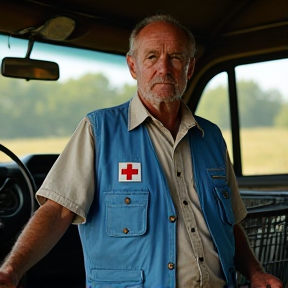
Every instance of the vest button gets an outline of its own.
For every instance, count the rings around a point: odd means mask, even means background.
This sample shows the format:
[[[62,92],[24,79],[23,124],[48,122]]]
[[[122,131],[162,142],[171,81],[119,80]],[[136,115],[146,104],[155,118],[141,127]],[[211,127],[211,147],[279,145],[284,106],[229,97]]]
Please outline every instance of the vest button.
[[[203,257],[199,257],[199,261],[202,262],[204,261],[204,258]]]
[[[123,231],[124,234],[128,234],[129,233],[129,229],[128,228],[124,228]]]
[[[168,265],[167,265],[169,270],[173,270],[174,268],[174,264],[170,262],[169,261]]]
[[[125,200],[125,202],[127,205],[131,203],[131,199],[128,197],[126,197]]]
[[[174,223],[176,220],[176,216],[170,216],[169,218],[170,222]]]
[[[226,199],[230,198],[229,197],[229,194],[227,190],[226,190],[222,192],[223,197]]]

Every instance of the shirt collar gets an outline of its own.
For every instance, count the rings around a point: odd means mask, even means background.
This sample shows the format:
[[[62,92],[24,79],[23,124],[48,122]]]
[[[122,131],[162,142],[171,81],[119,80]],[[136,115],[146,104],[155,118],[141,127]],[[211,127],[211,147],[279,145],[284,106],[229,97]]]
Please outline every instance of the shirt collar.
[[[153,120],[155,119],[151,114],[145,107],[139,97],[137,93],[136,93],[130,102],[128,116],[128,131],[130,131],[134,129],[138,126],[142,124],[147,118],[151,118]],[[204,137],[204,131],[197,122],[194,117],[191,111],[185,103],[182,100],[181,105],[181,112],[182,116],[181,121],[181,125],[182,125],[186,126],[188,130],[189,129],[195,126],[202,132],[202,137]]]
[[[149,111],[146,109],[139,97],[137,93],[136,93],[130,102],[128,114],[128,131],[132,130],[144,122],[150,115]]]

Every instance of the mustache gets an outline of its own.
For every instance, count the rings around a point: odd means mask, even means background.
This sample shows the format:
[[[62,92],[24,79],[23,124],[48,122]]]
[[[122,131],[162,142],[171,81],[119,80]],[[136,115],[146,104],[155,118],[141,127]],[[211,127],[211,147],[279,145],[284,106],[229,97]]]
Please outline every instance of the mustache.
[[[172,84],[176,86],[177,85],[177,81],[174,78],[174,77],[169,74],[165,75],[164,77],[160,76],[155,76],[151,82],[150,81],[151,86],[154,86],[156,84]]]

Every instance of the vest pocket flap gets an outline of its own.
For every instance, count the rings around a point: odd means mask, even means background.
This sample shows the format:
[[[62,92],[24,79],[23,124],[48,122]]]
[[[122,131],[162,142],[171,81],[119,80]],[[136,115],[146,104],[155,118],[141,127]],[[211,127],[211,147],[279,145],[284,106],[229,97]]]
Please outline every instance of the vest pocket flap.
[[[100,286],[95,286],[98,287],[119,287],[123,288],[130,287],[142,287],[142,285],[136,285],[138,284],[142,284],[143,282],[143,271],[141,270],[117,270],[91,269],[91,275],[92,279],[89,280],[91,281],[98,284],[104,284]]]
[[[105,201],[106,213],[105,217],[106,221],[106,230],[108,235],[114,237],[130,237],[143,235],[147,229],[147,217],[148,209],[149,191],[126,191],[124,192],[105,192]]]
[[[228,187],[224,187],[218,188],[220,187],[215,187],[215,189],[217,200],[218,205],[221,217],[224,222],[230,225],[234,225],[235,223],[235,219],[232,207],[231,199],[231,195],[230,190]]]
[[[226,173],[225,168],[219,167],[220,168],[216,168],[206,169],[213,182],[213,185],[218,187],[227,186]]]

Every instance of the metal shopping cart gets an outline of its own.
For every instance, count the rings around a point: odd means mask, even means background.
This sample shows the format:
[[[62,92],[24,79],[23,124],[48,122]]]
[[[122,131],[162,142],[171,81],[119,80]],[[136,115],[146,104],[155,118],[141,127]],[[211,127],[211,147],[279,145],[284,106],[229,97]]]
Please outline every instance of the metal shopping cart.
[[[250,192],[250,197],[244,195],[243,199],[248,207],[248,214],[243,223],[243,225],[255,254],[264,267],[267,272],[282,280],[285,288],[288,283],[288,203],[286,195],[280,195],[279,199],[276,194],[264,193],[262,196],[257,193],[253,196]],[[239,283],[245,283],[246,279],[241,275],[238,280]]]

